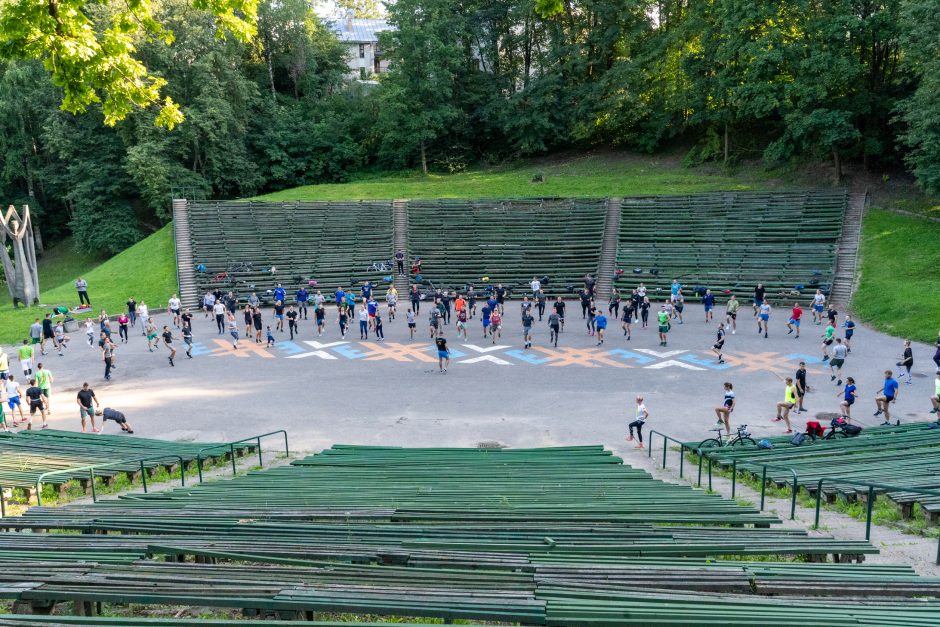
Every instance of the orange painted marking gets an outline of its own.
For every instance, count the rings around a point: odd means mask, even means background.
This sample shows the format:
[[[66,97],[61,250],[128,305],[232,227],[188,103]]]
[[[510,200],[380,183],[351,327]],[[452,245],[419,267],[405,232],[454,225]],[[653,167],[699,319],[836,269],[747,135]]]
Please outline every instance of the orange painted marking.
[[[215,344],[220,346],[209,354],[212,356],[228,356],[243,357],[258,356],[268,359],[272,359],[276,357],[269,353],[264,345],[260,345],[253,342],[239,343],[238,349],[233,349],[231,343],[220,339],[214,339]]]
[[[563,366],[578,365],[591,368],[595,368],[604,365],[619,368],[630,368],[630,365],[611,359],[606,352],[599,349],[583,349],[566,347],[558,348],[532,347],[543,354],[550,360],[546,365],[551,366]]]
[[[415,360],[430,363],[435,362],[438,360],[430,354],[428,345],[405,344],[395,343],[383,343],[379,344],[370,344],[370,350],[363,359],[367,361],[390,360],[401,362],[411,362]]]

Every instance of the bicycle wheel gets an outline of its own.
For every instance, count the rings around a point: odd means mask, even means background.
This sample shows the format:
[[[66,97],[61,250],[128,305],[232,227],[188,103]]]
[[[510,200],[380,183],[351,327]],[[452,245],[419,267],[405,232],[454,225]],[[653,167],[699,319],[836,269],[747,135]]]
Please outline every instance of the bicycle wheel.
[[[751,445],[756,447],[757,443],[750,437],[741,437],[743,438],[738,438],[731,442],[731,446],[734,447],[740,445]]]
[[[709,448],[713,448],[722,447],[722,443],[718,439],[714,438],[710,438],[705,440],[700,443],[698,448],[702,449]]]

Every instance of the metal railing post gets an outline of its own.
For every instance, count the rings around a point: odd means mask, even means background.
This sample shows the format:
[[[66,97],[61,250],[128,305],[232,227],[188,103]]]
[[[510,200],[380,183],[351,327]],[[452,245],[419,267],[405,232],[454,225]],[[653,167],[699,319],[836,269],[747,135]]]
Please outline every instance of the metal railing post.
[[[0,484],[0,518],[6,517],[6,511],[4,491],[6,489]],[[12,496],[12,487],[11,489],[11,498]]]
[[[868,489],[868,502],[866,522],[866,541],[870,541],[871,531],[872,516],[873,504],[875,499],[874,492],[874,486],[870,485]]]
[[[736,494],[736,485],[737,465],[737,461],[736,459],[732,461],[732,479],[731,498],[734,499]]]
[[[140,462],[141,477],[143,489],[145,494],[148,493],[148,488],[147,483],[146,472],[143,459]]]
[[[817,492],[815,512],[815,522],[814,527],[818,530],[819,525],[821,502],[822,492],[822,488],[825,478],[821,478],[817,483]]]
[[[263,468],[263,461],[261,445],[261,438],[259,435],[257,438],[257,449],[259,461],[259,466]]]
[[[93,502],[97,502],[97,496],[95,482],[94,467],[89,468],[90,480]]]
[[[759,511],[763,511],[765,504],[766,483],[767,467],[765,464],[762,471],[761,490],[761,494],[760,507]]]
[[[684,470],[684,453],[687,447],[683,444],[680,444],[680,464],[679,475],[680,479],[683,478]]]
[[[696,449],[698,457],[698,472],[697,487],[701,487],[702,477],[702,448]]]

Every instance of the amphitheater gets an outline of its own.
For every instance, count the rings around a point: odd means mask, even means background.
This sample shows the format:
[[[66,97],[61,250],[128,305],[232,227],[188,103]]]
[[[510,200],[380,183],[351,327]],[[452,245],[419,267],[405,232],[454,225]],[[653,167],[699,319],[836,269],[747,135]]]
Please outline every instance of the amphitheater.
[[[789,445],[789,436],[768,437],[774,448],[740,447],[701,449],[698,442],[653,431],[647,458],[626,459],[615,442],[557,446],[407,446],[338,444],[297,453],[290,433],[266,417],[253,437],[164,439],[84,434],[56,430],[0,435],[0,626],[101,625],[338,625],[423,624],[588,626],[613,625],[940,625],[940,579],[910,563],[885,561],[870,529],[875,502],[935,531],[940,509],[940,432],[921,420],[865,429],[861,436]],[[291,203],[177,201],[174,208],[180,290],[190,306],[208,289],[267,295],[276,283],[333,291],[373,282],[381,293],[392,283],[404,294],[414,279],[382,266],[399,250],[422,259],[422,288],[481,289],[500,283],[519,295],[539,276],[549,296],[572,297],[587,273],[597,277],[601,296],[642,282],[661,300],[676,277],[691,290],[748,296],[759,281],[777,302],[809,299],[818,288],[842,304],[851,292],[863,198],[842,191],[769,193],[729,192],[677,197]],[[746,487],[815,501],[824,514],[841,502],[868,509],[868,534],[853,538],[791,522],[792,514],[740,498]],[[260,347],[244,357],[239,369],[261,378],[274,378]],[[200,362],[198,380],[229,374],[218,361]],[[673,481],[652,472],[668,465],[680,473]],[[730,496],[717,489],[722,477],[735,480]],[[151,368],[139,376],[149,382],[161,375]],[[194,385],[193,379],[172,379],[172,386]],[[365,392],[386,391],[369,379]]]

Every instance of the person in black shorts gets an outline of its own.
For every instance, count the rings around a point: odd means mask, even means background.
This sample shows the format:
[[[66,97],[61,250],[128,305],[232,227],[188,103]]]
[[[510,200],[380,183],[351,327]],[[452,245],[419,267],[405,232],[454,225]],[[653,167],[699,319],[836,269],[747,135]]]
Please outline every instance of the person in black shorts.
[[[169,360],[170,365],[174,367],[174,360],[176,353],[176,349],[172,346],[173,337],[171,332],[168,326],[164,324],[162,336],[162,340],[164,344],[170,351]]]
[[[759,310],[761,304],[763,304],[766,291],[762,283],[758,283],[754,291],[753,307],[753,311],[754,317],[757,317]]]
[[[836,321],[838,314],[833,305],[831,303],[827,310],[827,317],[830,323],[834,328],[836,325]]]
[[[499,310],[500,315],[504,315],[504,303],[507,290],[501,285],[503,284],[498,284],[495,290],[495,294],[497,303]]]
[[[437,349],[439,361],[439,369],[442,374],[446,373],[449,365],[449,350],[447,346],[447,341],[443,334],[442,330],[434,341]]]
[[[51,314],[46,314],[42,322],[42,339],[40,346],[41,353],[45,354],[45,342],[50,339],[53,347],[58,350],[58,346],[56,341],[52,323]]]
[[[290,335],[290,339],[293,340],[295,334],[299,334],[297,323],[298,313],[294,308],[292,304],[288,306],[286,314],[288,321],[288,327]]]
[[[27,428],[29,431],[32,427],[32,417],[38,410],[42,420],[42,429],[47,428],[46,421],[46,412],[44,400],[44,395],[42,389],[37,386],[35,377],[28,380],[29,386],[24,392],[29,404],[29,417],[27,420]]]
[[[800,361],[799,366],[794,376],[797,397],[798,401],[796,413],[804,413],[808,411],[803,406],[804,397],[807,390],[806,376],[807,372],[805,361]]]
[[[260,307],[255,307],[252,312],[252,322],[255,333],[255,342],[260,344],[262,342],[261,337],[263,325],[262,315]]]
[[[134,432],[125,417],[123,413],[108,407],[105,407],[102,412],[102,431],[105,423],[110,420],[118,424],[123,432],[129,434],[133,434]]]
[[[651,305],[648,297],[644,297],[640,305],[640,316],[642,324],[642,328],[646,328],[648,324],[649,309]]]
[[[562,333],[564,329],[565,319],[565,309],[566,305],[562,297],[558,296],[555,303],[553,304],[553,308],[555,312],[558,316],[560,325],[560,330]]]
[[[318,333],[318,337],[322,336],[325,326],[325,308],[322,303],[314,305],[315,321],[317,328]]]
[[[420,310],[420,295],[417,285],[412,285],[411,289],[409,293],[409,298],[411,303],[411,307],[415,314],[418,314]]]
[[[553,310],[551,314],[548,317],[548,323],[550,330],[550,341],[557,347],[560,328],[560,318],[557,310]]]
[[[535,295],[536,301],[536,307],[538,314],[538,320],[541,322],[545,311],[546,303],[546,297],[543,291],[540,288]]]
[[[609,300],[608,309],[608,314],[612,316],[615,320],[619,316],[620,302],[620,297],[619,293],[616,288],[612,288]]]
[[[582,310],[582,318],[586,320],[591,304],[591,298],[590,293],[586,288],[579,291],[579,297]]]
[[[621,318],[623,332],[629,342],[631,338],[631,325],[633,321],[634,311],[632,305],[632,301],[628,301],[624,306]]]
[[[723,351],[723,346],[725,342],[725,338],[726,332],[723,324],[719,322],[717,330],[717,334],[716,341],[711,350],[716,353],[718,357],[717,363],[721,364],[724,363],[722,351]]]

